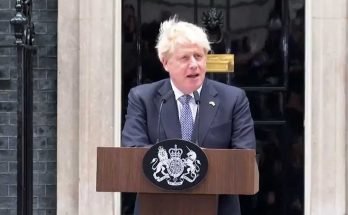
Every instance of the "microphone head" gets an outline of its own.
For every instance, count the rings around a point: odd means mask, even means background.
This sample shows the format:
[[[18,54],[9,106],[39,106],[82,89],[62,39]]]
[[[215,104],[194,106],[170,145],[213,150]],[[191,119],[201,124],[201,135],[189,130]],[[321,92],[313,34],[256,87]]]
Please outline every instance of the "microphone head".
[[[170,90],[165,94],[164,95],[161,100],[162,100],[163,104],[164,103],[171,97],[172,94],[173,96],[173,90]]]
[[[200,96],[198,92],[196,91],[193,92],[193,93],[196,104],[199,104],[200,102]]]

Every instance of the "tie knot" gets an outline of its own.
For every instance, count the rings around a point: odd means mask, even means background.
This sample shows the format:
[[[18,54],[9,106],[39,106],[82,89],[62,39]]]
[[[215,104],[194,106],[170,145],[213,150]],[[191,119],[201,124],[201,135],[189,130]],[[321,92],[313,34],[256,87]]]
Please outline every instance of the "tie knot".
[[[192,97],[189,95],[184,95],[182,96],[178,98],[180,99],[178,99],[182,105],[186,104],[190,104],[189,103]]]

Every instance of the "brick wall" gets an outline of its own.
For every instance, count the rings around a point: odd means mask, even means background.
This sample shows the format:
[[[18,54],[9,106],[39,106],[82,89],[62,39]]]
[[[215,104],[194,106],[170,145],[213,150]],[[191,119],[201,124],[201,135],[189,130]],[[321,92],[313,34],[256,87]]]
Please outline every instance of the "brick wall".
[[[56,83],[57,77],[57,6],[57,0],[33,0],[33,14],[32,19],[35,25],[35,44],[38,48],[33,58],[34,111],[34,149],[33,153],[34,163],[34,180],[33,184],[34,192],[34,214],[46,215],[47,214],[56,214],[56,129],[57,87]],[[17,172],[16,161],[17,159],[16,142],[17,126],[16,128],[17,95],[16,91],[17,87],[16,52],[15,48],[0,48],[0,215],[5,215],[16,214],[17,195],[16,190],[16,182]],[[0,0],[0,44],[13,44],[14,38],[9,21],[15,14],[14,6],[17,0]]]
[[[0,48],[0,215],[9,215],[16,214],[16,200],[17,202],[16,193],[16,179],[17,175],[16,164],[17,155],[16,146],[16,139],[17,129],[16,125],[17,97],[16,91],[17,85],[16,77],[17,77],[15,64],[16,62],[15,49],[11,48]],[[13,43],[13,36],[11,35],[10,28],[9,19],[13,17],[14,10],[11,7],[11,1],[0,1],[0,44],[6,44]]]

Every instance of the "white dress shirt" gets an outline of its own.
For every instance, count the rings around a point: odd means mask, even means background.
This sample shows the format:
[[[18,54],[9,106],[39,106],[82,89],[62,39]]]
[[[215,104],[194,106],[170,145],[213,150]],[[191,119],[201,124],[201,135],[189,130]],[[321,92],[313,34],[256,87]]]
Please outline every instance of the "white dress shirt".
[[[180,91],[174,84],[171,79],[170,81],[171,85],[174,92],[175,97],[178,109],[179,115],[179,120],[180,118],[182,110],[182,105],[180,101],[178,100],[181,96],[186,95]],[[189,103],[193,119],[193,121],[195,121],[197,110],[197,104],[196,104],[194,99],[193,92],[189,94],[192,98]],[[201,85],[197,90],[198,94],[200,94],[202,87]]]

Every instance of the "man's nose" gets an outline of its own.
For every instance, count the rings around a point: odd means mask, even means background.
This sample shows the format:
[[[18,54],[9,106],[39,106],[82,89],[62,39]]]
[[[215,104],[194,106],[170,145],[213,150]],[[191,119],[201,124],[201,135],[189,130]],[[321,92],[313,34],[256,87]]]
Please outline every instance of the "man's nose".
[[[190,59],[190,68],[197,68],[198,64],[198,63],[194,56],[191,56]]]

